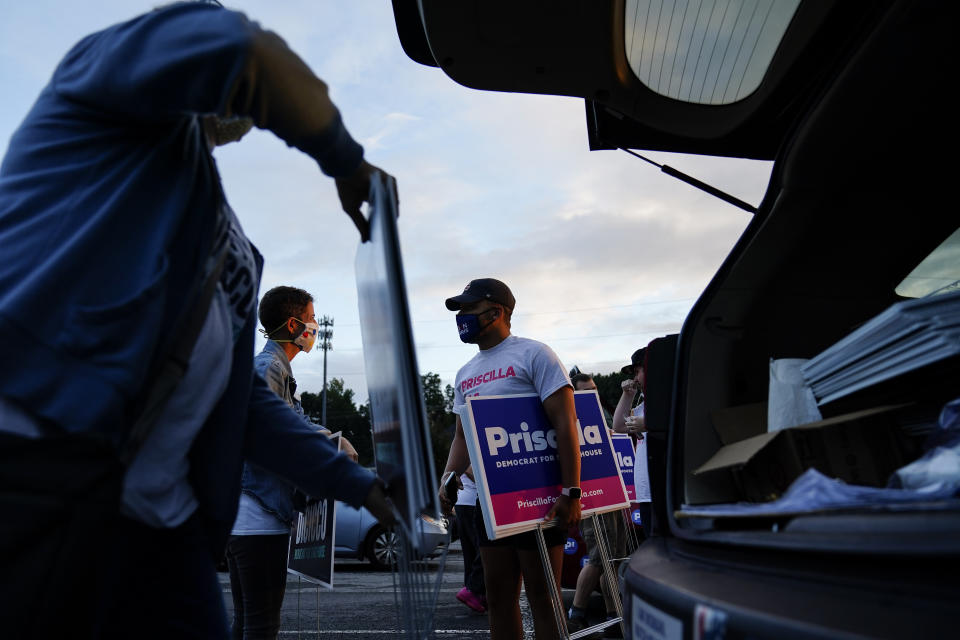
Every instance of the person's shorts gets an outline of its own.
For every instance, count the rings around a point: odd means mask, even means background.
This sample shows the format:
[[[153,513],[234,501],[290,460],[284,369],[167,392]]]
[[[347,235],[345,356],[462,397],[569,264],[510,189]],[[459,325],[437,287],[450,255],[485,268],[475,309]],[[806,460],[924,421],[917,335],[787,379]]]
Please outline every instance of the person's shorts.
[[[611,559],[621,558],[625,556],[627,543],[627,532],[622,511],[615,511],[596,516],[605,532],[608,550]],[[588,550],[590,564],[602,568],[602,561],[592,517],[586,516],[580,522],[580,531]]]
[[[474,513],[475,523],[478,534],[478,547],[507,547],[527,551],[538,549],[536,531],[530,531],[493,540],[488,538],[482,512],[478,502]],[[542,529],[547,548],[565,544],[567,536],[566,528],[552,526]]]

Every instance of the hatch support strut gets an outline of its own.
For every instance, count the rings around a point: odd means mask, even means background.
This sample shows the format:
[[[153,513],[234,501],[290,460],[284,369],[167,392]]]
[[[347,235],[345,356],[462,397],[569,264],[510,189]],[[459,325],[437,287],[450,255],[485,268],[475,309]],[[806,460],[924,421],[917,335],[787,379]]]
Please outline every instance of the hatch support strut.
[[[751,213],[757,213],[757,208],[731,195],[682,172],[667,165],[660,164],[629,149],[621,147],[622,150],[659,168],[663,172],[706,192],[726,202]]]

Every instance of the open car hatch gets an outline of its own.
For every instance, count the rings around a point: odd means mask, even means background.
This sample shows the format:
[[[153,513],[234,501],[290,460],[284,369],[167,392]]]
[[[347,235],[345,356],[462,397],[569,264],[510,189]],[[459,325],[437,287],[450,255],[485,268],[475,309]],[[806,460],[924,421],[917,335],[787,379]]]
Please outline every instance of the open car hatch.
[[[572,96],[586,99],[590,149],[633,148],[773,160],[798,117],[830,78],[864,31],[888,4],[787,0],[609,0],[542,2],[448,2],[441,0],[393,0],[399,37],[406,53],[417,62],[439,67],[457,83],[476,89]]]

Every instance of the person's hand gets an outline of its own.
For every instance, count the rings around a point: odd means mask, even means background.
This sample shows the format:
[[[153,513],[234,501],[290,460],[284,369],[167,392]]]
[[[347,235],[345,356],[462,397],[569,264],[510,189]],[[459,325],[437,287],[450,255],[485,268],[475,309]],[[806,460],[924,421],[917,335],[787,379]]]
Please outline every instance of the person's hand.
[[[579,522],[581,518],[581,505],[580,500],[576,500],[564,495],[560,495],[557,500],[550,509],[544,518],[544,522],[549,522],[555,519],[562,528],[566,528]]]
[[[345,453],[349,458],[355,462],[358,462],[359,458],[358,453],[349,440],[345,437],[341,436],[340,441],[341,451]]]
[[[633,378],[622,381],[621,385],[622,393],[627,394],[635,395],[638,390],[638,382]]]
[[[449,515],[453,513],[454,502],[450,501],[446,494],[444,486],[445,483],[451,474],[455,476],[458,489],[464,488],[459,478],[453,471],[447,471],[442,475],[438,495],[441,509],[444,514]]]
[[[361,239],[365,243],[370,237],[369,222],[363,215],[361,208],[362,203],[369,199],[371,177],[374,172],[382,172],[386,177],[387,173],[363,160],[359,167],[349,176],[334,179],[343,210],[353,222],[360,233]]]
[[[365,500],[363,506],[385,527],[393,526],[396,522],[393,503],[384,491],[382,479],[377,478],[370,490]]]
[[[624,417],[624,422],[628,432],[633,433],[641,433],[646,431],[644,417],[630,415]]]

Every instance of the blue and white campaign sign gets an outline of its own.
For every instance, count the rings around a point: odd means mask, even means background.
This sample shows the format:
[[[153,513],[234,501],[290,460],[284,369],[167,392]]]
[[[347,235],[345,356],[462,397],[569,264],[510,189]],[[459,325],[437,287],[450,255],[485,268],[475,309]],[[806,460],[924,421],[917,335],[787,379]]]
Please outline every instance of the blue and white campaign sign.
[[[560,494],[562,488],[555,433],[537,395],[477,396],[467,398],[468,418],[463,425],[488,536],[493,539],[533,529],[541,522]],[[582,514],[601,513],[627,507],[629,503],[596,391],[581,391],[574,394],[581,461]]]
[[[634,483],[634,473],[635,451],[632,438],[628,434],[618,433],[612,433],[611,438],[616,458],[627,493],[629,500],[632,502],[636,501],[636,493]]]

